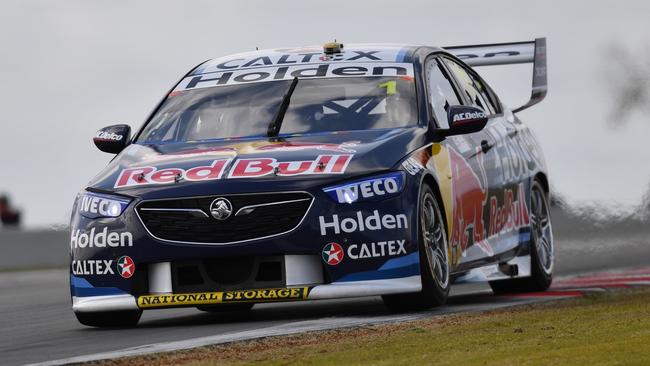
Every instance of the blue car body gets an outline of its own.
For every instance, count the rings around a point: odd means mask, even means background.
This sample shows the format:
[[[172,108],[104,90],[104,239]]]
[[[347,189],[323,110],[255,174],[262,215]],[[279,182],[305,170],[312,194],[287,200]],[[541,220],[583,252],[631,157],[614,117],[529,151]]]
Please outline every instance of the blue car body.
[[[222,304],[230,302],[263,302],[414,293],[422,290],[418,217],[419,197],[423,185],[434,187],[446,221],[452,282],[489,281],[530,276],[530,186],[536,178],[548,188],[545,163],[539,145],[529,129],[498,98],[482,79],[462,60],[472,59],[438,48],[395,45],[347,45],[340,53],[328,54],[317,48],[259,51],[207,61],[188,73],[155,110],[159,110],[172,98],[195,88],[210,90],[225,85],[282,82],[285,86],[295,77],[302,79],[390,76],[413,84],[417,121],[400,127],[327,131],[279,132],[277,136],[258,135],[219,137],[191,141],[149,142],[141,138],[156,111],[133,138],[103,131],[101,139],[129,139],[129,143],[81,192],[74,204],[71,222],[71,293],[76,313]],[[449,137],[440,132],[448,121],[439,121],[429,103],[431,90],[425,69],[428,62],[441,57],[457,63],[482,83],[494,109],[484,130]],[[462,80],[453,79],[462,104],[473,103],[459,91]],[[505,264],[519,268],[515,273],[502,270]]]

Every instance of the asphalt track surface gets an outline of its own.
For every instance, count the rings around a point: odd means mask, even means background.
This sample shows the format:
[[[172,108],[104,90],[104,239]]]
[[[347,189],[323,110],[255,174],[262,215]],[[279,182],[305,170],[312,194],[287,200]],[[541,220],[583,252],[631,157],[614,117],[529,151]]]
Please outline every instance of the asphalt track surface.
[[[285,334],[304,331],[417,319],[425,316],[485,310],[572,294],[549,293],[543,297],[499,297],[491,295],[488,287],[483,285],[451,289],[454,294],[447,305],[421,313],[394,315],[388,314],[379,297],[258,305],[248,314],[211,314],[192,309],[177,309],[145,311],[138,327],[133,329],[117,329],[109,330],[84,327],[77,322],[71,311],[67,270],[50,270],[44,271],[0,273],[0,365],[17,365],[58,360],[74,361],[70,357],[101,354],[105,357],[190,347],[250,338],[261,335]],[[609,234],[556,237],[557,262],[556,274],[561,276],[628,267],[648,266],[650,255],[650,240],[644,231],[625,233],[626,239],[621,239],[621,235]],[[650,271],[639,272],[639,284],[650,283]],[[125,349],[131,349],[125,353],[106,353]],[[577,281],[578,285],[590,286],[589,282]]]

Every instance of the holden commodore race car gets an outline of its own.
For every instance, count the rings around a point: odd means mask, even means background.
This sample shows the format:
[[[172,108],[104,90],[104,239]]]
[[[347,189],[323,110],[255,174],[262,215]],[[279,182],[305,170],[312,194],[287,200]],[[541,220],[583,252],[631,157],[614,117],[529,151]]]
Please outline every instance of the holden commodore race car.
[[[421,46],[328,43],[323,47],[288,48],[244,53],[203,62],[184,76],[162,100],[139,130],[132,135],[129,125],[114,125],[101,129],[93,139],[98,149],[117,155],[76,197],[71,220],[70,280],[73,312],[81,323],[90,326],[134,326],[145,309],[192,307],[207,311],[248,310],[256,303],[382,295],[387,307],[394,311],[421,309],[445,303],[451,284],[488,281],[495,293],[546,290],[552,281],[554,251],[549,210],[549,187],[544,157],[533,134],[514,113],[540,102],[546,94],[545,38],[527,42],[438,48]],[[511,111],[471,66],[513,64],[534,63],[533,90],[529,103]]]

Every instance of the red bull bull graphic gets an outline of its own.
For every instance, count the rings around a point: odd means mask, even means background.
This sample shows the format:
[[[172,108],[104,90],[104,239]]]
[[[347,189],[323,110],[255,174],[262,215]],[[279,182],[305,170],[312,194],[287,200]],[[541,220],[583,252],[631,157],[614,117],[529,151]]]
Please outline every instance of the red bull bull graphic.
[[[439,174],[438,179],[443,200],[447,214],[450,249],[450,257],[456,266],[469,247],[474,245],[488,256],[494,256],[494,252],[492,240],[498,235],[518,230],[530,224],[529,211],[526,200],[524,183],[520,183],[515,187],[490,194],[488,177],[486,173],[484,153],[479,147],[475,151],[475,156],[478,169],[474,169],[465,158],[451,146],[434,145],[432,151],[433,162]]]
[[[474,243],[489,253],[493,251],[487,242],[486,231],[483,218],[483,209],[487,201],[488,183],[483,164],[483,154],[479,147],[476,152],[481,177],[479,178],[470,165],[460,154],[449,148],[449,161],[451,173],[451,181],[453,201],[452,227],[450,241],[454,257],[466,250],[469,244],[470,232]]]

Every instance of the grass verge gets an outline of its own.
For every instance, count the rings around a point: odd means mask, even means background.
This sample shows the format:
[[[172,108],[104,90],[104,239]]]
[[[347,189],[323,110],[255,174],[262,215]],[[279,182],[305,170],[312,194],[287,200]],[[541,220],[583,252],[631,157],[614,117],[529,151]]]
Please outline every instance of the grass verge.
[[[5,273],[29,272],[38,271],[61,270],[65,270],[68,268],[64,266],[63,267],[59,266],[51,266],[45,265],[43,266],[32,266],[18,267],[4,268],[0,268],[0,274]]]
[[[597,365],[650,365],[650,289],[591,294],[582,298],[519,307],[482,313],[437,317],[411,322],[268,338],[259,340],[204,347],[192,350],[98,362],[101,366],[144,365],[185,365],[198,366],[240,364],[283,365],[289,364],[338,365],[370,364],[377,365],[416,365],[425,364],[448,365],[550,365],[554,364]]]

